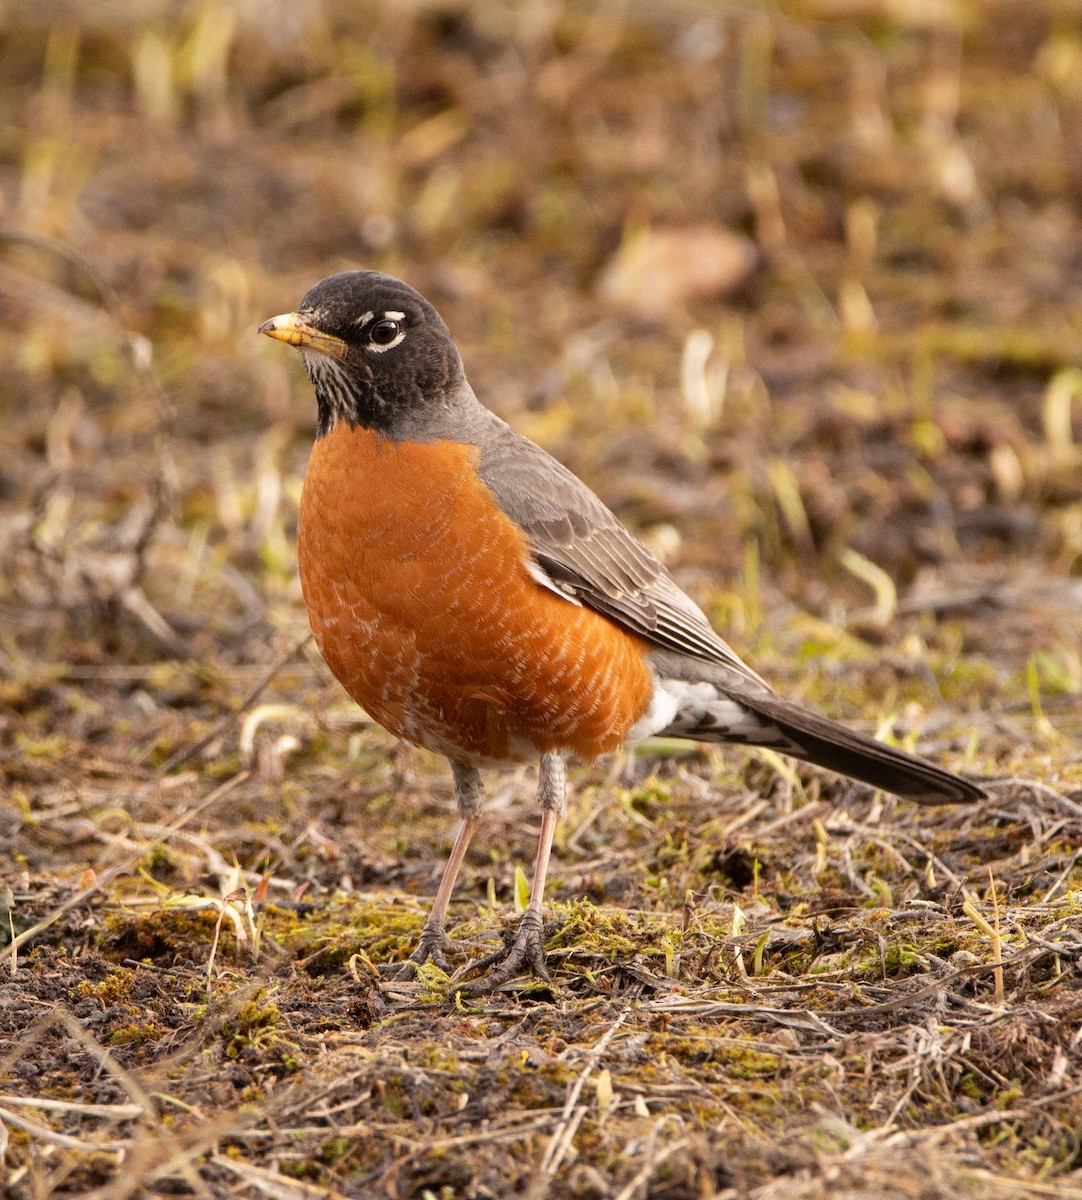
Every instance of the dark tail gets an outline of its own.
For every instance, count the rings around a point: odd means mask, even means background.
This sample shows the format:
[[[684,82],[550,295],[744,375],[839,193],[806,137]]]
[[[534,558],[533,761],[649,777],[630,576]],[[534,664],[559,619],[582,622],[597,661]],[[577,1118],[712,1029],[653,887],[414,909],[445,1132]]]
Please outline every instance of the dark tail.
[[[785,742],[780,748],[786,754],[829,769],[907,799],[927,804],[972,802],[987,797],[979,786],[927,761],[876,741],[814,712],[775,697],[729,693],[732,699],[769,723]],[[769,746],[772,740],[768,732],[761,742]]]

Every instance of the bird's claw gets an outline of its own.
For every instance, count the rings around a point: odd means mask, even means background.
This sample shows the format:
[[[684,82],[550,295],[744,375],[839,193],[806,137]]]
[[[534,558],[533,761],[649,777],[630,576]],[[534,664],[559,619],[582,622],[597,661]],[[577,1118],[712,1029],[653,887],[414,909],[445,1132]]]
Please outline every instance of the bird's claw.
[[[499,988],[526,967],[548,983],[552,982],[545,964],[542,917],[537,912],[527,911],[520,924],[514,940],[509,948],[502,948],[470,964],[465,968],[466,972],[482,971],[491,966],[495,968],[485,978],[456,986],[456,991],[464,995],[473,996],[487,995]]]
[[[409,981],[417,978],[418,968],[426,962],[430,962],[449,976],[454,972],[446,956],[455,946],[442,927],[431,927],[425,926],[416,949],[402,964],[393,963],[387,964],[385,969],[395,982]]]

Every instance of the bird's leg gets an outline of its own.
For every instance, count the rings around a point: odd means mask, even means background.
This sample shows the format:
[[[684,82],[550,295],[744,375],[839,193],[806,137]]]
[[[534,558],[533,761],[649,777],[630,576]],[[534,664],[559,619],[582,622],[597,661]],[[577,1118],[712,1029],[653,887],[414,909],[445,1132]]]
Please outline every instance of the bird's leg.
[[[462,819],[417,948],[397,974],[396,979],[409,979],[416,975],[416,966],[430,960],[449,975],[452,969],[445,954],[452,947],[445,928],[448,907],[462,863],[473,835],[479,823],[484,797],[482,780],[478,770],[452,761],[451,766],[454,781],[456,802]]]
[[[501,986],[527,965],[538,975],[551,982],[545,964],[543,936],[543,900],[553,838],[557,822],[564,810],[566,795],[566,770],[563,758],[556,751],[542,755],[540,762],[538,801],[542,811],[541,831],[535,860],[530,899],[515,938],[509,950],[496,952],[471,965],[470,970],[482,969],[493,964],[498,964],[488,977],[461,989],[472,995],[487,994]]]

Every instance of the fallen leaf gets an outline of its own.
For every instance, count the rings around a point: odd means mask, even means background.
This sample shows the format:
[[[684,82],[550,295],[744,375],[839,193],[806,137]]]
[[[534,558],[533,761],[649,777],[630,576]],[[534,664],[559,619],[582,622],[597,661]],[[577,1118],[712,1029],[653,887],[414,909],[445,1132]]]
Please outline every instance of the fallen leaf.
[[[662,317],[694,299],[720,296],[732,291],[746,279],[756,264],[757,251],[749,239],[724,228],[710,225],[698,225],[682,229],[653,230],[644,228],[628,232],[616,253],[603,270],[598,282],[598,294],[607,302],[641,316],[652,318]]]

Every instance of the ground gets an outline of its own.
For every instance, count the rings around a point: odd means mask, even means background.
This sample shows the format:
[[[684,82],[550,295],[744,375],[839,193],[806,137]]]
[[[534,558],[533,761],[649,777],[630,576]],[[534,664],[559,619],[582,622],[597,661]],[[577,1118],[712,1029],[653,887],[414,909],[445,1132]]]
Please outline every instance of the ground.
[[[748,1198],[1082,1197],[1082,766],[1082,5],[815,0],[786,4],[357,4],[53,0],[0,7],[0,767],[4,950],[0,1005],[0,1146],[5,1197],[127,1196]],[[297,504],[316,411],[298,359],[254,331],[330,271],[363,264],[401,274],[435,301],[456,335],[481,398],[576,470],[667,563],[739,651],[781,691],[988,782],[986,803],[921,809],[765,753],[660,743],[574,770],[569,813],[557,837],[546,935],[552,985],[528,978],[485,1000],[459,999],[437,969],[403,985],[377,972],[414,945],[454,830],[449,773],[437,758],[395,743],[346,700],[307,641],[294,550]],[[531,770],[488,775],[489,815],[471,850],[451,918],[459,967],[513,929],[538,825]]]

